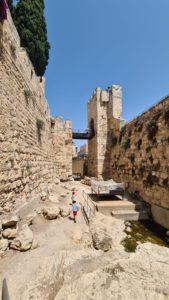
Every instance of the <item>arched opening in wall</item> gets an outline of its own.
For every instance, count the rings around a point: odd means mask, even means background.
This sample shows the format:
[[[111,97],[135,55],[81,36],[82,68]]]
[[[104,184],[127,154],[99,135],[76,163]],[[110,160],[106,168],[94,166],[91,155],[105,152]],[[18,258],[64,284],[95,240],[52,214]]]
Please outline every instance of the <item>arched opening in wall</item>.
[[[87,144],[79,145],[77,148],[74,142],[73,143],[73,151],[72,168],[72,172],[74,180],[78,180],[82,179],[86,176],[88,175],[88,148]]]

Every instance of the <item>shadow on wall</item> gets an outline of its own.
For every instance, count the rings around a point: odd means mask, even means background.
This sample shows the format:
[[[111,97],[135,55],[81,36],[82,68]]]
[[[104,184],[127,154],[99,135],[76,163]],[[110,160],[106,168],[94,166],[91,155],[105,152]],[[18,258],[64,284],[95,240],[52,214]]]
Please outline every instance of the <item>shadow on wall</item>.
[[[106,137],[106,144],[102,146],[106,148],[102,150],[105,152],[103,154],[102,152],[103,158],[102,175],[102,176],[104,180],[112,178],[111,177],[111,168],[110,170],[111,164],[111,136],[112,138],[111,130],[109,126],[109,124],[107,124]],[[106,104],[106,113],[108,116],[108,107]],[[103,103],[102,105],[104,105]]]

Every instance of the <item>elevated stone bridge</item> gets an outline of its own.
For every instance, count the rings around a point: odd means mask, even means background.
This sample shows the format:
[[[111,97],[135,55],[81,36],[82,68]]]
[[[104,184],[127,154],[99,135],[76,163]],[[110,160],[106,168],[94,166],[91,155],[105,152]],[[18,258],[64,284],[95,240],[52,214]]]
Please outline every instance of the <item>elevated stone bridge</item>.
[[[77,139],[84,140],[84,139],[88,140],[92,139],[95,135],[95,134],[94,130],[91,129],[87,129],[83,131],[73,131],[72,136],[73,139]]]

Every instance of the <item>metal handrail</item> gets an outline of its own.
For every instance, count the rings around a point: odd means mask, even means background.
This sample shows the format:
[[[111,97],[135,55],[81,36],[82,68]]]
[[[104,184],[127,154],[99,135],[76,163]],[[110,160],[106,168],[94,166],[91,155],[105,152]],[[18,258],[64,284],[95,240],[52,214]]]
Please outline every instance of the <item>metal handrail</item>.
[[[95,205],[93,203],[90,198],[88,194],[87,194],[83,191],[84,202],[83,206],[83,210],[84,210],[88,220],[88,223],[90,223],[90,222],[95,215],[96,209]]]
[[[7,281],[5,277],[3,280],[2,287],[2,300],[10,300],[8,289],[7,285]]]

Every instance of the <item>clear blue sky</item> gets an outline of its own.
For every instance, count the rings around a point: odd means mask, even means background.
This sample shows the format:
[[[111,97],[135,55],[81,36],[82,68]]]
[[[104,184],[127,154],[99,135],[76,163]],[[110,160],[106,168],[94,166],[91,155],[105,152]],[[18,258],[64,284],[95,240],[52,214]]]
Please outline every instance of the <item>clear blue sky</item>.
[[[104,89],[113,84],[120,84],[123,89],[123,117],[128,121],[138,114],[169,93],[169,0],[45,0],[46,7],[45,11],[47,22],[49,39],[51,46],[49,64],[46,73],[46,95],[53,116],[60,115],[73,121],[73,128],[78,129],[87,128],[87,101],[94,89],[98,86]]]

